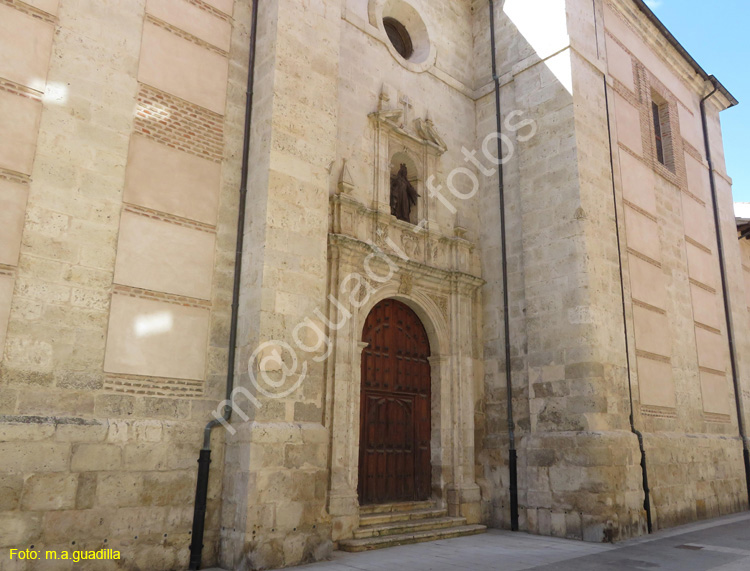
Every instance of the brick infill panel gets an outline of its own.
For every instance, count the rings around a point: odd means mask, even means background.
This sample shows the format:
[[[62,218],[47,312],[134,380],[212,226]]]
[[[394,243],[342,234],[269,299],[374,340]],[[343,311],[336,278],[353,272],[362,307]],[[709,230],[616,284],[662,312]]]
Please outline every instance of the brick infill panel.
[[[8,265],[4,264],[0,264],[0,275],[15,277],[17,269],[15,266]]]
[[[665,363],[671,363],[671,358],[669,357],[653,353],[641,350],[636,350],[636,357],[648,359],[654,361]]]
[[[713,255],[712,250],[708,247],[704,245],[692,238],[686,235],[685,237],[685,241],[690,244],[707,254]]]
[[[165,213],[144,207],[130,204],[125,204],[124,211],[161,221],[213,234],[216,234],[216,227],[211,225]]]
[[[624,204],[633,210],[637,212],[651,220],[656,223],[658,223],[658,218],[654,214],[650,213],[644,209],[634,203],[633,203],[626,199],[623,199]]]
[[[616,78],[610,76],[613,83],[613,87],[614,91],[629,103],[635,107],[639,109],[641,103],[639,99],[637,94],[632,91],[622,82]],[[608,33],[608,35],[612,35]]]
[[[207,3],[200,0],[186,0],[191,4],[225,21],[232,22],[232,17],[211,5]]]
[[[27,185],[30,183],[30,177],[25,174],[12,171],[6,169],[0,168],[0,179],[6,180],[12,182],[20,184]]]
[[[166,302],[170,304],[188,307],[193,307],[201,309],[211,309],[211,301],[160,292],[118,284],[115,284],[112,289],[113,295],[121,295],[156,301]]]
[[[726,377],[727,372],[721,370],[715,369],[708,367],[703,366],[699,366],[699,371],[720,376],[724,376]]]
[[[703,417],[706,422],[715,423],[720,423],[724,424],[731,423],[731,416],[724,414],[712,413],[704,412]]]
[[[7,92],[11,94],[31,99],[38,102],[42,102],[42,92],[30,88],[7,79],[2,78],[0,81],[0,90]]]
[[[0,0],[0,2],[32,17],[54,25],[58,24],[58,18],[55,16],[18,0]]]
[[[723,334],[721,330],[712,326],[696,321],[695,320],[694,324],[696,328],[702,329],[706,331],[720,335]]]
[[[701,164],[707,168],[707,164],[704,158],[701,154],[699,150],[683,138],[682,142],[684,151],[696,160]]]
[[[695,286],[705,290],[706,291],[716,294],[717,290],[716,289],[693,278],[689,278],[689,280],[690,284],[695,285]]]
[[[219,164],[223,158],[223,116],[147,85],[140,84],[137,99],[137,108],[133,131],[172,148],[181,150]]]
[[[667,311],[663,309],[658,307],[641,301],[634,298],[632,299],[633,305],[637,306],[650,311],[663,315],[667,315]]]
[[[702,206],[706,207],[706,202],[685,188],[683,188],[682,191],[685,195],[689,197],[698,203]]]
[[[203,396],[205,386],[203,381],[120,374],[107,374],[105,377],[104,390],[118,393],[135,395],[180,398],[194,398]]]
[[[656,418],[674,419],[678,417],[675,409],[669,407],[665,407],[648,405],[641,405],[641,414],[644,416]]]
[[[147,14],[146,19],[149,22],[181,38],[191,42],[205,49],[207,49],[225,57],[228,57],[228,52],[225,51],[212,44],[193,35],[186,31],[181,29],[150,14]]]
[[[662,264],[658,261],[630,247],[628,247],[627,252],[631,255],[644,261],[658,268],[662,269]]]

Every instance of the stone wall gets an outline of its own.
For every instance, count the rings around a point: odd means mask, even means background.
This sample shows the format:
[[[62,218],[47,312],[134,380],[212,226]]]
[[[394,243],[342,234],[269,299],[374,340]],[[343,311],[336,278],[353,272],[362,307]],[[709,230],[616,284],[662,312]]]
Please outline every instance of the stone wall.
[[[656,30],[626,2],[603,3],[608,69],[612,76],[610,96],[618,192],[622,192],[623,251],[629,278],[626,283],[631,355],[637,426],[645,433],[655,527],[667,527],[694,520],[738,511],[747,505],[727,337],[712,203],[702,132],[699,101],[711,88],[671,50],[658,43]],[[731,191],[724,166],[722,145],[718,132],[718,112],[728,104],[718,95],[707,104],[716,177],[730,287],[730,299],[739,295],[736,238],[728,238],[727,211],[731,211]],[[663,165],[656,156],[652,103],[660,105],[665,158]],[[735,319],[734,333],[739,340],[746,336],[746,322]]]
[[[533,22],[533,5],[507,2],[497,11],[499,72],[504,116],[517,109],[533,115],[540,133],[526,143],[509,131],[516,155],[505,167],[514,414],[519,450],[521,526],[535,532],[597,541],[618,539],[645,532],[639,450],[627,424],[630,410],[628,382],[633,384],[636,426],[645,432],[656,527],[662,527],[742,509],[746,502],[721,298],[713,221],[699,120],[698,99],[709,92],[701,79],[665,42],[643,14],[628,2],[569,2],[540,36]],[[498,245],[497,180],[486,181],[482,251],[486,284],[484,299],[485,397],[481,418],[485,448],[479,455],[489,522],[509,526],[504,345]],[[709,122],[715,153],[724,235],[732,232],[728,214],[731,195],[724,170],[716,104],[709,104]],[[662,106],[667,166],[655,160],[651,94]],[[490,93],[477,102],[478,143],[494,126],[494,96]],[[732,300],[742,294],[735,242],[725,237]],[[620,270],[615,231],[619,222],[626,321],[620,291]],[[616,218],[607,131],[612,126]],[[488,23],[475,24],[475,38],[488,42]],[[476,61],[489,68],[487,56],[476,41]],[[744,338],[746,323],[734,327],[738,339]],[[675,469],[677,462],[687,465],[685,472]]]
[[[288,565],[325,556],[334,540],[347,537],[356,518],[356,497],[340,498],[342,473],[351,473],[353,463],[337,473],[342,461],[335,443],[358,431],[353,410],[343,406],[333,380],[356,360],[349,345],[359,333],[347,337],[337,350],[350,357],[342,363],[318,359],[326,347],[309,354],[299,348],[315,344],[315,325],[333,337],[323,324],[331,306],[326,296],[339,293],[328,258],[336,258],[325,237],[330,229],[329,196],[337,191],[345,168],[352,198],[373,211],[388,207],[388,175],[375,179],[383,162],[387,171],[395,146],[381,156],[376,153],[378,125],[370,116],[387,99],[387,108],[404,108],[403,129],[414,131],[414,121],[430,119],[450,150],[439,160],[411,154],[414,164],[429,165],[441,180],[455,166],[463,163],[460,147],[472,145],[474,133],[471,85],[464,85],[469,70],[457,60],[453,47],[466,54],[471,50],[469,2],[413,2],[427,24],[429,36],[427,55],[438,54],[434,64],[418,71],[394,58],[371,10],[383,9],[383,2],[328,2],[302,7],[306,16],[300,19],[298,2],[279,2],[263,8],[256,82],[264,94],[255,107],[252,164],[264,166],[251,176],[252,218],[248,226],[240,332],[242,365],[246,365],[257,348],[270,341],[259,357],[280,354],[288,367],[292,365],[292,348],[298,359],[296,372],[283,380],[279,366],[258,370],[258,358],[250,365],[262,392],[243,369],[239,384],[259,401],[237,396],[249,423],[237,417],[236,432],[229,440],[225,489],[223,563],[228,567],[245,563],[257,566]],[[410,173],[420,179],[420,213],[428,214],[431,236],[448,235],[459,247],[445,246],[439,252],[447,266],[468,241],[454,237],[456,214],[427,193],[425,171]],[[476,205],[462,207],[462,226],[470,239],[478,230]],[[453,357],[478,361],[478,352],[467,345],[467,354]],[[335,417],[344,407],[345,423],[337,429]],[[263,384],[264,373],[281,385],[275,388]],[[444,466],[449,481],[455,481],[452,466]],[[429,255],[421,243],[406,245]],[[425,285],[415,280],[415,290],[426,291]],[[361,259],[344,268],[361,268]],[[450,428],[442,427],[445,439]]]
[[[301,353],[286,386],[279,359],[258,371],[257,364],[276,353],[288,361],[292,356],[285,348],[295,347],[296,326],[314,317],[316,308],[324,308],[326,293],[328,210],[328,166],[334,161],[338,110],[336,101],[341,9],[339,2],[331,0],[301,5],[291,0],[261,3],[256,78],[258,89],[253,121],[250,192],[244,259],[238,358],[238,386],[258,396],[256,401],[240,400],[248,422],[235,414],[236,432],[228,438],[225,501],[222,512],[222,564],[226,567],[275,567],[323,557],[330,549],[330,526],[325,510],[328,438],[322,419],[324,396],[323,364]],[[262,381],[270,374],[278,385],[262,385],[265,395],[257,390],[249,377],[250,370]],[[308,328],[301,339],[309,346],[315,345],[315,338]],[[253,353],[264,343],[269,343],[257,359]],[[304,365],[307,374],[299,375]]]
[[[603,79],[596,80],[597,55],[595,37],[585,27],[594,17],[590,7],[573,2],[552,15],[544,35],[535,28],[533,5],[508,2],[497,15],[500,43],[497,54],[523,54],[511,68],[498,56],[503,93],[502,106],[506,114],[519,109],[536,122],[536,134],[530,138],[521,133],[514,139],[515,158],[508,163],[506,183],[511,312],[511,349],[514,392],[514,415],[519,453],[519,495],[522,528],[535,532],[598,541],[638,534],[641,526],[636,470],[638,460],[634,437],[627,430],[626,389],[622,338],[617,339],[617,293],[611,282],[618,265],[611,214],[612,204],[609,179],[604,108]],[[506,407],[502,332],[485,332],[487,411],[487,444],[484,471],[492,481],[493,497],[489,515],[497,525],[509,526]],[[503,325],[499,293],[487,292],[486,306],[498,327]],[[485,116],[492,115],[489,96]],[[497,237],[490,234],[487,241],[496,244]]]
[[[2,14],[2,118],[11,125],[0,151],[0,200],[3,206],[0,312],[3,355],[0,371],[0,445],[3,457],[0,558],[8,569],[37,568],[8,560],[8,548],[65,550],[118,549],[127,568],[183,568],[187,565],[197,458],[204,426],[224,390],[239,165],[244,99],[248,39],[250,2],[166,0],[96,3],[68,0],[0,3]],[[223,450],[217,438],[210,489],[204,562],[216,563]],[[99,561],[92,568],[109,568]]]
[[[0,10],[0,112],[5,130],[0,146],[0,434],[0,568],[11,549],[120,549],[127,569],[186,567],[197,457],[204,427],[224,395],[252,0],[145,0],[90,3],[84,0],[1,0]],[[509,528],[507,408],[497,165],[494,84],[491,75],[487,0],[274,0],[260,5],[236,378],[238,394],[231,428],[215,430],[203,563],[231,568],[284,566],[322,558],[358,524],[356,465],[358,442],[358,350],[366,309],[383,296],[402,298],[423,318],[433,344],[433,493],[438,504],[471,520]],[[635,425],[644,432],[657,528],[746,508],[716,242],[698,105],[708,87],[629,0],[497,1],[497,56],[506,150],[514,155],[504,165],[512,389],[519,460],[521,528],[534,533],[608,542],[645,533],[639,453],[629,422],[632,387]],[[718,113],[729,103],[717,96],[707,105],[743,399],[748,403],[750,248],[737,244]],[[363,272],[366,253],[390,237],[409,253],[395,276],[353,314],[332,359],[325,359],[337,310],[332,300],[347,272]],[[387,202],[395,162],[407,164],[420,196],[413,225],[393,219]],[[404,61],[389,43],[381,19],[391,11],[410,19],[418,56]],[[667,161],[656,160],[651,102],[659,103]],[[33,564],[13,563],[8,569],[34,569]]]

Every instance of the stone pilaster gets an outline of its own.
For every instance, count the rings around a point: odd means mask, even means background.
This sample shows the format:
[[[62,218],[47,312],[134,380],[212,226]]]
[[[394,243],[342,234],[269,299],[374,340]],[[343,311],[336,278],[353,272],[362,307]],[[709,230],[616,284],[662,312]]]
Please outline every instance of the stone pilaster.
[[[326,506],[328,463],[328,430],[323,426],[325,346],[316,333],[326,330],[317,314],[326,314],[328,203],[328,167],[335,158],[339,43],[341,8],[339,0],[302,4],[289,0],[261,3],[260,13],[250,182],[238,356],[238,385],[253,394],[256,400],[239,397],[248,418],[235,414],[236,435],[228,436],[222,562],[225,567],[273,567],[293,565],[323,557],[330,548],[331,531]],[[289,366],[290,374],[285,376],[282,368]]]

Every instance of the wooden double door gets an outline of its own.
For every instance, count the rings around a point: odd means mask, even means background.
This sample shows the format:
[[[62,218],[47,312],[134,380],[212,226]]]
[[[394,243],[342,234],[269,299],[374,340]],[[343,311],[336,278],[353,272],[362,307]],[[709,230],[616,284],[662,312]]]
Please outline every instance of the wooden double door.
[[[395,300],[387,299],[375,306],[366,320],[363,333],[363,341],[369,344],[363,351],[361,367],[360,445],[358,490],[360,505],[429,499],[431,491],[430,437],[431,433],[431,400],[430,347],[425,329],[418,316],[406,305]]]

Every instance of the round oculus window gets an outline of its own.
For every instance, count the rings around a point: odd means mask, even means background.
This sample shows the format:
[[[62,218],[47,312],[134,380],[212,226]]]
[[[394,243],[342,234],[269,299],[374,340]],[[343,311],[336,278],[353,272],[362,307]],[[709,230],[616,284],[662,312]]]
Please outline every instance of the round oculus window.
[[[384,28],[391,43],[396,50],[405,60],[409,60],[414,53],[414,49],[411,37],[403,24],[394,18],[388,17],[384,17],[383,22]]]

